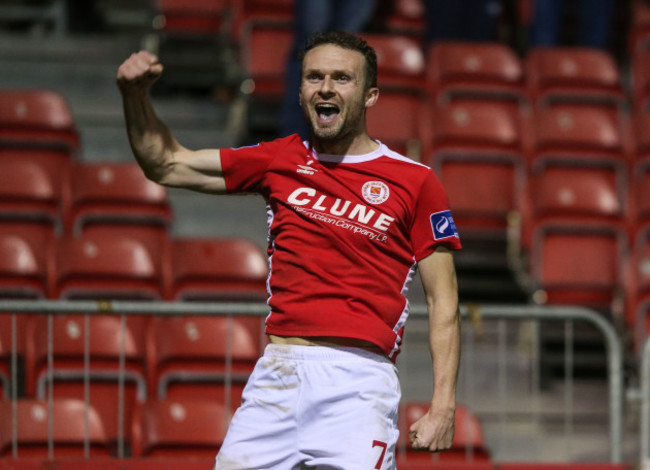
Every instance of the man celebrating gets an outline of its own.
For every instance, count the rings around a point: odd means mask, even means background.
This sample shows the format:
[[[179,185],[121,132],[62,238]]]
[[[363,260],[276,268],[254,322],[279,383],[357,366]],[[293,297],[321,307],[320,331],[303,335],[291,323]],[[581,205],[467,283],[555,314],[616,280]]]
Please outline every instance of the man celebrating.
[[[254,191],[265,198],[269,216],[269,314],[265,322],[269,343],[252,373],[216,461],[215,469],[395,469],[395,450],[398,437],[397,413],[401,392],[394,361],[400,349],[409,307],[405,292],[417,266],[427,298],[435,389],[428,413],[410,427],[409,439],[415,448],[436,452],[450,447],[453,438],[456,384],[459,364],[459,320],[456,278],[452,253],[460,244],[444,189],[430,168],[403,157],[367,135],[366,112],[378,99],[376,54],[361,38],[336,31],[313,36],[303,52],[300,103],[313,132],[308,143],[294,135],[246,148],[190,150],[182,146],[155,114],[147,92],[163,70],[156,57],[145,52],[135,53],[119,67],[117,81],[122,93],[129,139],[135,156],[148,178],[161,184],[218,194]]]

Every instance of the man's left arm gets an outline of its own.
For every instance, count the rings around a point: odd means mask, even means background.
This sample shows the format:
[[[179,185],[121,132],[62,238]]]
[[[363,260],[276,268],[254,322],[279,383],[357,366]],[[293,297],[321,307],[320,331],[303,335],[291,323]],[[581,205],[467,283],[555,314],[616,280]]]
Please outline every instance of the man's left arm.
[[[460,357],[460,315],[458,305],[458,296],[457,281],[452,252],[445,247],[438,247],[434,253],[419,261],[418,268],[426,296],[429,320],[429,340],[433,366],[434,390],[430,408],[427,413],[412,425],[409,431],[409,440],[415,449],[421,449],[435,452],[450,448],[453,440],[454,430],[454,418],[456,403],[456,389]]]

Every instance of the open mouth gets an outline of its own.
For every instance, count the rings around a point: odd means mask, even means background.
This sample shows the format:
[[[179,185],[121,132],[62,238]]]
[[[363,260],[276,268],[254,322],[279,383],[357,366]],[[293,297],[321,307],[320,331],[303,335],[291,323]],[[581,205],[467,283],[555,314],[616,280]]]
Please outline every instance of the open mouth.
[[[315,109],[319,119],[323,122],[330,122],[334,121],[339,114],[340,110],[336,105],[330,104],[316,104]]]

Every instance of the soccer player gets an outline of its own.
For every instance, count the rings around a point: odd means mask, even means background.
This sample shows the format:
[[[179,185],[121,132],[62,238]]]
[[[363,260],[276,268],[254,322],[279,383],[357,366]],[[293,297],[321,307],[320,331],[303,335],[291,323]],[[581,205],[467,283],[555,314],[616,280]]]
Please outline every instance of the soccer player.
[[[262,195],[268,207],[270,276],[268,282],[270,312],[265,322],[269,344],[250,377],[217,458],[215,469],[395,469],[395,450],[398,437],[397,414],[401,391],[394,362],[400,348],[409,305],[405,293],[417,266],[427,299],[434,387],[430,410],[409,429],[409,440],[415,448],[436,452],[450,447],[453,438],[456,385],[459,363],[459,319],[457,285],[452,251],[461,248],[444,189],[431,168],[403,157],[367,135],[365,113],[380,98],[377,86],[377,60],[374,50],[357,36],[336,32],[314,35],[304,50],[299,100],[312,130],[311,140],[303,142],[297,134],[245,148],[190,150],[182,146],[155,114],[147,92],[164,70],[156,57],[144,51],[132,55],[119,68],[116,79],[122,94],[128,134],[134,155],[148,178],[161,184],[217,194],[253,191]]]

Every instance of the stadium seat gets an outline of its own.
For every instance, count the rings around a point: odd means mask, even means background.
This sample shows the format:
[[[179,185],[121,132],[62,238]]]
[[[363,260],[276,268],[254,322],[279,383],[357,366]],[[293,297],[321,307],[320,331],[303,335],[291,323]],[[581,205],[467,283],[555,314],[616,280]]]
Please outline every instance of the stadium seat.
[[[294,21],[294,0],[231,0],[233,21],[232,30],[233,41],[237,44],[242,38],[242,33],[249,23],[267,23],[285,26],[291,28]]]
[[[445,106],[436,106],[433,110],[433,135],[431,145],[425,152],[425,162],[436,171],[447,191],[458,229],[462,232],[503,233],[507,226],[507,218],[510,211],[516,210],[522,189],[525,170],[523,148],[524,131],[517,108],[488,101],[455,101]],[[470,186],[466,181],[473,181]]]
[[[195,35],[202,34],[213,34],[224,33],[229,27],[230,15],[232,0],[156,0],[155,7],[158,15],[154,20],[154,26],[164,33]]]
[[[88,408],[82,400],[54,400],[51,404],[43,400],[22,399],[17,402],[16,413],[17,429],[17,457],[49,457],[49,443],[51,439],[53,457],[84,457],[86,441],[90,457],[110,456],[110,449],[101,419],[94,407]],[[12,401],[0,401],[0,457],[13,457],[13,430],[14,416]]]
[[[65,236],[58,239],[51,249],[50,298],[79,299],[101,299],[150,300],[163,298],[162,255],[153,251],[151,246],[142,240],[127,233],[118,234],[112,230],[105,233],[98,231],[76,237]]]
[[[70,170],[70,182],[65,189],[65,217],[66,233],[77,235],[92,228],[98,228],[103,231],[115,227],[119,230],[135,227],[147,228],[165,238],[173,219],[172,211],[166,189],[146,178],[141,168],[135,163],[74,163]]]
[[[530,156],[531,162],[541,159],[558,159],[564,161],[604,162],[614,166],[626,165],[631,153],[631,127],[625,116],[616,109],[576,104],[560,104],[549,107],[537,107],[534,112],[533,121],[532,152]]]
[[[27,394],[44,400],[48,395],[51,386],[54,398],[72,398],[84,400],[87,380],[90,404],[95,407],[103,422],[106,436],[115,444],[121,436],[125,439],[129,438],[130,429],[129,424],[134,404],[147,398],[147,388],[145,370],[146,359],[144,339],[145,335],[145,322],[137,317],[130,317],[122,323],[122,317],[115,315],[96,315],[88,316],[76,315],[57,315],[50,318],[43,316],[35,317],[28,325],[26,350]],[[52,346],[50,351],[48,344],[50,337]],[[52,363],[50,368],[50,353]],[[121,397],[124,403],[119,403]]]
[[[266,280],[268,276],[268,264],[265,253],[251,241],[241,238],[190,238],[176,237],[171,239],[170,250],[170,266],[171,280],[167,298],[174,300],[266,300],[267,293]]]
[[[533,49],[529,52],[525,61],[525,69],[526,81],[531,98],[536,105],[542,105],[560,102],[595,104],[604,104],[617,107],[623,107],[626,102],[626,96],[623,89],[618,66],[614,58],[606,51],[597,49],[574,47],[541,47]]]
[[[578,219],[573,223],[564,222],[556,224],[545,222],[532,228],[532,246],[530,272],[536,291],[534,298],[537,303],[547,304],[576,305],[589,307],[616,316],[623,313],[613,310],[623,290],[624,260],[628,252],[627,233],[618,227],[610,224],[587,223]]]
[[[425,96],[425,58],[419,41],[409,36],[393,34],[369,33],[363,33],[363,38],[374,48],[377,55],[378,79],[378,84],[381,90],[408,90]]]
[[[367,128],[371,137],[379,140],[391,149],[416,161],[420,161],[423,144],[423,141],[430,139],[429,135],[431,131],[426,127],[428,120],[426,115],[428,108],[420,95],[409,92],[396,90],[392,91],[382,91],[381,96],[377,103],[367,111]]]
[[[284,92],[286,66],[293,39],[293,32],[289,24],[283,23],[271,23],[259,21],[253,18],[241,26],[241,35],[239,40],[240,48],[240,57],[242,72],[246,80],[243,85],[244,91],[256,97],[278,100]]]
[[[523,106],[529,101],[524,86],[524,76],[522,63],[513,50],[504,44],[487,42],[483,43],[449,42],[435,42],[427,49],[426,76],[427,88],[430,95],[435,96],[438,102],[445,103],[457,98],[469,98],[513,101]]]
[[[392,34],[410,36],[416,39],[421,40],[424,35],[426,27],[426,23],[424,15],[424,3],[420,0],[394,0],[396,1],[380,3],[376,9],[375,14],[371,21],[369,29]]]
[[[72,156],[80,150],[80,140],[71,110],[63,97],[55,92],[43,89],[35,89],[15,90],[5,89],[0,91],[0,147],[27,147],[54,148],[67,150]]]
[[[49,245],[54,242],[54,234],[50,226],[36,223],[0,223],[0,298],[22,298],[29,299],[46,298],[48,293],[47,254]]]
[[[525,197],[520,205],[521,227],[521,248],[525,253],[531,250],[533,226],[539,228],[546,224],[562,224],[579,226],[589,224],[611,225],[625,231],[629,209],[628,204],[628,189],[626,181],[606,166],[573,165],[557,162],[556,164],[538,165],[529,173]]]
[[[0,219],[3,223],[7,221],[27,221],[50,225],[53,231],[60,232],[62,228],[62,207],[63,189],[68,179],[69,156],[56,150],[42,149],[28,149],[6,148],[0,147]]]
[[[193,457],[215,457],[224,439],[226,429],[230,420],[230,416],[224,408],[213,400],[193,400],[151,400],[138,405],[134,414],[132,435],[133,439],[132,453],[134,457]]]
[[[464,462],[469,461],[486,462],[490,461],[490,452],[486,446],[481,424],[477,416],[464,405],[457,405],[455,415],[455,431],[452,447],[446,451],[434,454],[413,449],[407,442],[410,426],[414,423],[428,411],[429,403],[407,402],[404,406],[403,412],[404,418],[404,426],[401,433],[403,444],[398,452],[397,461],[406,463],[411,460],[421,461]]]
[[[182,316],[176,317],[155,318],[151,322],[147,339],[148,358],[150,375],[149,382],[151,390],[157,390],[156,394],[158,398],[199,398],[215,400],[232,409],[239,405],[244,385],[261,352],[262,328],[259,317],[204,317]]]

